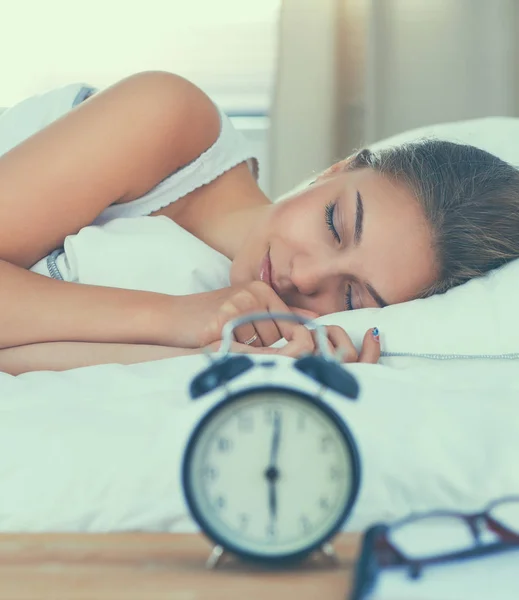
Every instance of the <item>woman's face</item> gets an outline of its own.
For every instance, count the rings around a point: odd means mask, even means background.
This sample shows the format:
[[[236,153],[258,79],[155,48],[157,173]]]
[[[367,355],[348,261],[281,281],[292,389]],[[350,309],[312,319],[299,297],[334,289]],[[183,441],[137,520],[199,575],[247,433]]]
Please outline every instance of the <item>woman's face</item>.
[[[289,306],[304,308],[320,314],[399,303],[412,299],[435,280],[436,270],[430,232],[418,202],[408,189],[368,168],[325,176],[304,190],[291,197],[267,207],[263,216],[259,218],[234,259],[231,274],[232,285],[261,279],[269,284]]]

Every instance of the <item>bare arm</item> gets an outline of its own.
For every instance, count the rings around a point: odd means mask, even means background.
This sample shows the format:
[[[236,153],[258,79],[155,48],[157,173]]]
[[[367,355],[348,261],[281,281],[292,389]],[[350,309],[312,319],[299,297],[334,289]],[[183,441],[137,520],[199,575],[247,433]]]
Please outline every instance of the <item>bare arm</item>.
[[[0,350],[0,371],[14,375],[35,371],[63,371],[75,368],[104,364],[132,364],[200,353],[202,350],[197,350],[162,346],[137,344],[97,343],[71,342],[49,342]]]
[[[109,205],[132,200],[144,194],[166,177],[192,160],[213,143],[219,133],[219,118],[216,108],[204,93],[186,80],[168,73],[150,72],[132,76],[96,95],[0,157],[0,259],[28,268],[61,244],[66,236],[88,225]]]
[[[172,335],[175,324],[172,317],[182,319],[175,298],[160,294],[82,285],[56,281],[25,270],[63,242],[64,238],[89,224],[109,205],[134,199],[145,193],[164,178],[192,160],[213,143],[219,132],[219,118],[215,107],[203,92],[182,78],[166,73],[149,72],[133,76],[98,94],[16,147],[0,158],[0,348],[43,342],[69,340],[176,345]]]
[[[42,342],[63,341],[107,342],[156,344],[173,346],[182,344],[176,342],[176,336],[183,320],[183,298],[148,292],[78,284],[59,281],[29,271],[0,260],[0,348],[4,348]]]
[[[101,343],[77,342],[52,342],[28,345],[0,350],[0,371],[16,375],[32,371],[60,371],[101,364],[131,364],[197,354],[207,351],[216,352],[222,344],[218,341],[210,344],[205,348],[183,348],[146,344]],[[378,338],[374,338],[372,330],[366,332],[359,355],[351,340],[340,327],[330,326],[327,330],[332,351],[336,352],[340,348],[343,362],[354,362],[377,363],[380,357],[380,344]],[[297,336],[282,348],[256,347],[235,342],[231,343],[230,352],[253,354],[275,354],[294,358],[306,354],[320,351],[314,340],[310,343],[305,336]]]

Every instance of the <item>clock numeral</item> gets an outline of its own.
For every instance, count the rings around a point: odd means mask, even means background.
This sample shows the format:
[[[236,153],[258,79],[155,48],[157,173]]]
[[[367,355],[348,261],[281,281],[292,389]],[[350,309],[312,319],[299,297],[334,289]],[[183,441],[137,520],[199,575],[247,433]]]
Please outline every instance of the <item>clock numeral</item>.
[[[343,472],[341,468],[337,466],[332,466],[330,469],[330,479],[335,480],[340,479],[342,475],[343,477]]]
[[[331,450],[333,443],[333,437],[330,435],[325,435],[321,438],[320,443],[320,447],[321,453],[326,453],[330,450]]]
[[[279,412],[274,406],[269,406],[265,408],[264,417],[265,415],[265,422],[270,425],[274,424],[275,420],[280,417]]]
[[[244,412],[242,412],[237,414],[238,423],[238,427],[239,431],[244,432],[249,432],[253,431],[254,427],[254,421],[253,414]]]
[[[245,513],[241,513],[239,517],[239,526],[242,531],[246,530],[249,524],[250,520],[250,515]]]
[[[301,528],[304,533],[309,533],[312,529],[312,525],[309,519],[306,515],[302,515],[299,520]]]
[[[319,500],[319,507],[323,510],[328,510],[330,507],[330,502],[328,497],[321,497]]]
[[[214,504],[216,508],[221,509],[225,508],[226,504],[226,501],[225,497],[221,496],[217,496],[219,497],[216,497]]]
[[[217,442],[217,447],[218,451],[224,453],[230,451],[232,448],[232,441],[229,439],[224,437],[220,437]]]
[[[218,477],[219,473],[217,468],[211,465],[206,465],[203,467],[202,474],[203,478],[209,481],[215,481]]]

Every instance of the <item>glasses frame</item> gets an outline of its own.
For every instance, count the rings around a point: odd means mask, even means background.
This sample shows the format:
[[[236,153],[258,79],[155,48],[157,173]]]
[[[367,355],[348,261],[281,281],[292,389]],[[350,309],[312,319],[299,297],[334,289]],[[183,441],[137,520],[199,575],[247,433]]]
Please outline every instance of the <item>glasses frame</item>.
[[[369,528],[364,535],[360,556],[355,569],[353,587],[349,600],[362,600],[375,586],[380,571],[386,568],[404,567],[408,569],[409,576],[414,579],[419,578],[424,567],[436,564],[459,561],[519,548],[519,533],[511,530],[490,515],[491,511],[501,504],[519,503],[519,495],[510,495],[492,502],[482,511],[471,513],[441,510],[415,514],[390,524],[376,524]],[[467,525],[473,536],[474,545],[464,550],[444,553],[418,559],[409,557],[396,546],[389,538],[390,533],[403,526],[431,518],[432,517],[448,517],[462,520]],[[482,524],[499,537],[499,541],[487,543],[481,541]]]

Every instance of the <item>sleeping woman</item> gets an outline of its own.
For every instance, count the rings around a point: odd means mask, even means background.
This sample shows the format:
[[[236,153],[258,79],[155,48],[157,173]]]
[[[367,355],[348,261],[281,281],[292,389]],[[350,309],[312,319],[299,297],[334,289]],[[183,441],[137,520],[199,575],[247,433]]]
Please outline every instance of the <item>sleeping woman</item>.
[[[312,318],[326,314],[399,303],[445,291],[519,256],[519,171],[498,158],[474,147],[441,141],[423,141],[378,152],[363,150],[331,166],[309,185],[274,203],[257,186],[258,164],[243,136],[233,128],[230,121],[200,89],[183,78],[164,71],[135,74],[100,92],[78,84],[43,94],[34,106],[47,111],[33,131],[24,134],[0,158],[0,370],[14,374],[37,370],[61,370],[102,363],[127,364],[198,353],[204,348],[217,349],[224,323],[237,316],[257,311],[296,312]],[[272,320],[246,324],[235,330],[234,352],[295,355],[316,350],[311,331],[293,322]],[[345,330],[330,325],[327,335],[333,348],[341,351],[345,361],[377,362],[381,346],[376,328],[368,330],[358,354]],[[175,269],[199,273],[186,286],[176,285]],[[269,347],[283,337],[289,342],[282,348]]]

